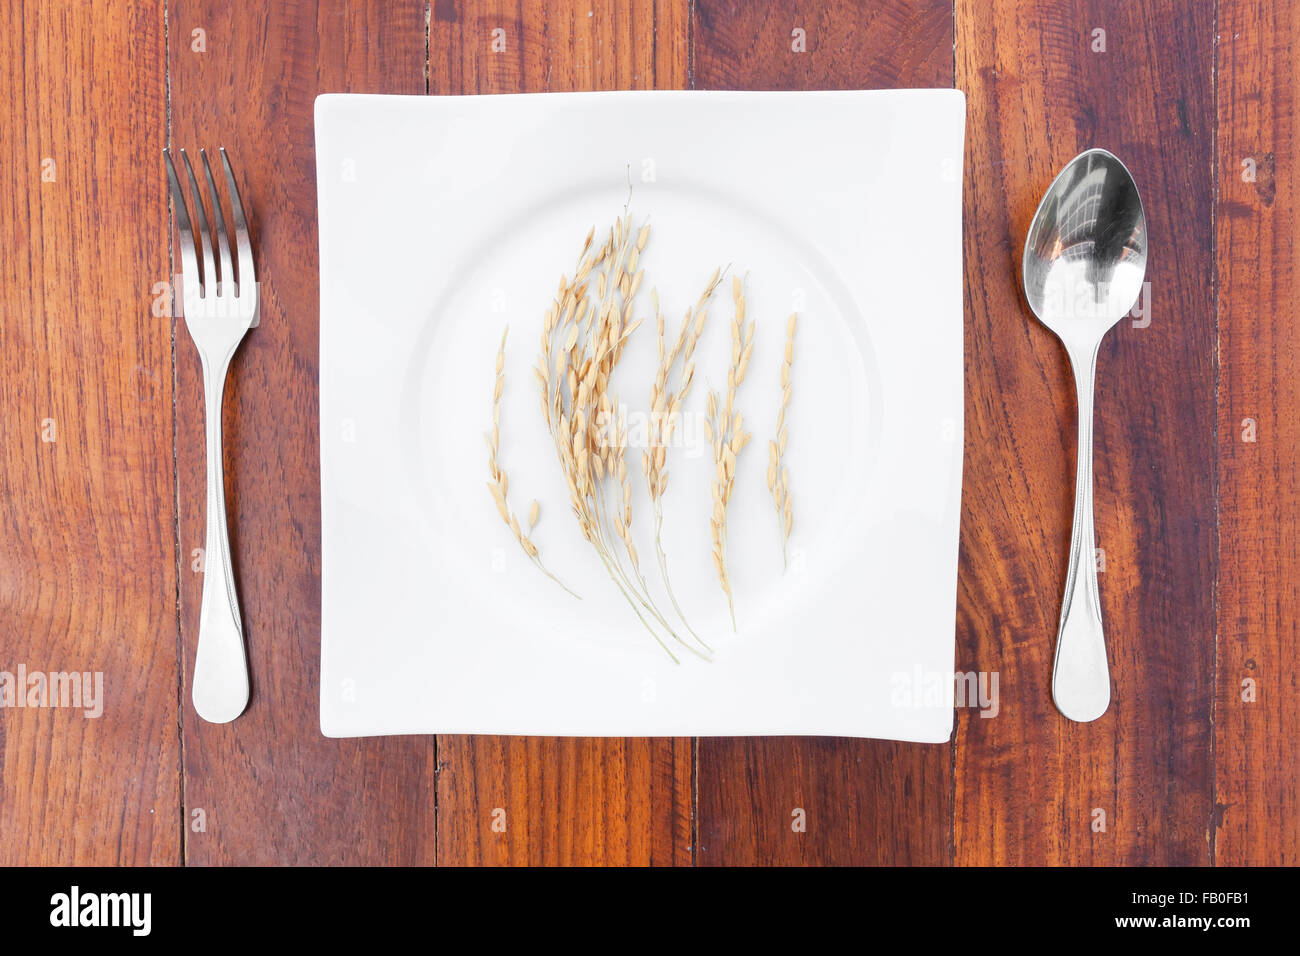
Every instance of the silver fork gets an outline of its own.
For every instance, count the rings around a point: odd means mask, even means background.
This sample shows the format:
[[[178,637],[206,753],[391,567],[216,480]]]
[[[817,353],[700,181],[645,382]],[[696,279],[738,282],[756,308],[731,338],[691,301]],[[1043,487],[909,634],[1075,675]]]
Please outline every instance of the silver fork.
[[[225,148],[221,150],[238,260],[235,270],[217,185],[205,150],[200,151],[214,229],[210,228],[200,187],[184,148],[179,151],[190,186],[197,229],[193,228],[184,193],[169,150],[163,149],[180,242],[183,314],[201,361],[205,403],[207,499],[203,582],[198,644],[191,693],[196,712],[205,720],[217,723],[233,721],[246,707],[249,695],[249,679],[238,600],[233,575],[226,516],[221,433],[222,399],[226,376],[233,354],[258,315],[258,287],[245,215]]]

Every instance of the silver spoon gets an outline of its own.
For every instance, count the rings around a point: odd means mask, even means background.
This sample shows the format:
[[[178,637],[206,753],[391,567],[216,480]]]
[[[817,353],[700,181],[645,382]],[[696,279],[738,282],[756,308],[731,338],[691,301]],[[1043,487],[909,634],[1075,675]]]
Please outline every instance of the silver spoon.
[[[1058,336],[1070,357],[1078,401],[1078,433],[1075,499],[1071,548],[1053,671],[1053,700],[1062,714],[1075,721],[1092,721],[1104,714],[1110,702],[1110,681],[1099,598],[1094,539],[1092,449],[1094,382],[1098,350],[1105,333],[1130,311],[1142,289],[1147,257],[1145,216],[1136,186],[1127,168],[1110,152],[1092,148],[1076,156],[1053,181],[1037,209],[1027,237],[1023,260],[1023,279],[1027,300],[1038,319]]]

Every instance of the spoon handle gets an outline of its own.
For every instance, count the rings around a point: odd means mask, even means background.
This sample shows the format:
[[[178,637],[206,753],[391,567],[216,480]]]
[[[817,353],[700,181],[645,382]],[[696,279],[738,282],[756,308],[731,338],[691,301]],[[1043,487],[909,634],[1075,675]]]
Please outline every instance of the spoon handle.
[[[1094,387],[1098,342],[1089,353],[1069,349],[1076,386],[1078,410],[1078,434],[1075,499],[1071,547],[1056,650],[1053,677],[1053,699],[1060,712],[1072,721],[1089,722],[1105,714],[1110,700],[1110,681],[1099,598],[1094,531],[1092,449]]]

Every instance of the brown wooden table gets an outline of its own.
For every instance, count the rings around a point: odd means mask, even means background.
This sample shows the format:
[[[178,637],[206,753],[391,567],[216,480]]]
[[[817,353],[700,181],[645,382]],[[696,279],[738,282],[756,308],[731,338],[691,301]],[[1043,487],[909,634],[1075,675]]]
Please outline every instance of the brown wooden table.
[[[0,863],[566,863],[1207,864],[1300,862],[1299,664],[1300,258],[1296,257],[1300,4],[1259,0],[939,0],[847,2],[380,0],[229,4],[215,0],[17,0],[0,8],[0,303],[0,668],[103,671],[108,699],[98,720],[63,709],[0,709]],[[958,669],[999,672],[999,715],[959,707],[953,743],[941,747],[839,739],[574,740],[474,737],[325,740],[317,728],[320,551],[313,97],[323,90],[431,94],[636,88],[869,88],[955,86],[968,94],[965,208],[966,370],[965,487],[957,622]],[[1016,279],[1023,235],[1040,193],[1071,155],[1094,144],[1119,153],[1137,177],[1151,226],[1150,311],[1110,334],[1099,358],[1096,515],[1115,699],[1107,716],[1089,726],[1066,723],[1050,704],[1050,665],[1070,532],[1074,399],[1064,351],[1026,312]],[[250,710],[231,726],[201,723],[187,700],[201,582],[193,554],[203,543],[203,425],[198,363],[191,341],[157,303],[173,264],[161,148],[227,145],[255,216],[264,316],[235,359],[224,410],[228,496],[254,685]],[[807,832],[791,829],[793,809],[806,810]],[[504,29],[505,52],[492,53],[492,30]]]

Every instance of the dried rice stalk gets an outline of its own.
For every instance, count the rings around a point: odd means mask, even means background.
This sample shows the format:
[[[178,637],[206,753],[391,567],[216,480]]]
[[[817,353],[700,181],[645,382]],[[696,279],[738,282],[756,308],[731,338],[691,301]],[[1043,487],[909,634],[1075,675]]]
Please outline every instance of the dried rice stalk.
[[[544,566],[540,560],[538,548],[521,526],[516,516],[510,511],[508,503],[508,474],[500,467],[499,458],[501,404],[505,381],[504,371],[505,349],[508,333],[508,326],[503,333],[496,359],[494,389],[492,407],[492,430],[484,435],[489,451],[489,480],[487,484],[499,514],[517,540],[524,552],[536,567],[576,598],[581,598]],[[529,516],[529,532],[536,525],[540,512],[538,501],[533,501]]]
[[[671,585],[662,540],[663,513],[662,502],[668,476],[666,454],[694,379],[694,354],[707,319],[709,302],[720,283],[721,269],[715,269],[694,307],[686,312],[675,340],[669,348],[665,335],[665,321],[659,306],[657,293],[652,291],[652,303],[656,317],[658,349],[658,368],[651,388],[648,448],[642,455],[642,467],[654,511],[655,547],[662,579],[676,613],[691,635],[703,646],[708,647],[693,630],[681,609]],[[681,363],[676,388],[669,389],[669,378],[680,357]]]
[[[774,501],[781,537],[783,567],[788,567],[788,541],[793,521],[788,469],[784,465],[783,459],[788,440],[788,428],[786,422],[786,415],[791,399],[791,374],[794,339],[798,321],[798,314],[791,314],[788,320],[785,348],[781,372],[782,397],[778,415],[775,440],[770,441],[767,485]]]
[[[594,228],[586,237],[572,281],[562,276],[550,308],[545,313],[536,373],[544,418],[552,435],[574,515],[585,538],[592,544],[607,572],[649,632],[674,661],[678,661],[654,625],[697,656],[708,657],[678,636],[654,603],[641,571],[632,533],[631,489],[626,462],[627,424],[616,395],[610,393],[610,381],[629,338],[641,322],[632,318],[634,300],[645,273],[637,265],[651,233],[647,224],[633,236],[629,217],[619,218],[605,240],[593,250]]]
[[[712,484],[713,511],[710,519],[714,567],[727,600],[734,631],[736,627],[733,594],[727,566],[727,510],[734,488],[737,458],[752,436],[743,430],[743,417],[736,407],[736,397],[739,386],[744,381],[753,348],[754,322],[745,323],[745,301],[741,279],[733,277],[733,319],[731,329],[732,350],[725,394],[711,392],[707,401],[706,434],[712,445],[715,474]]]

